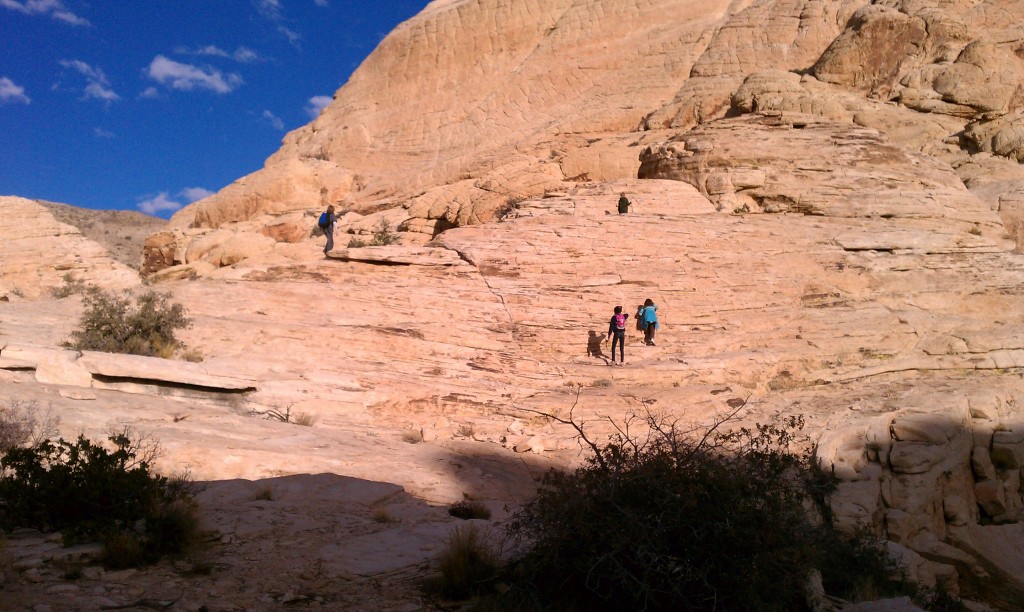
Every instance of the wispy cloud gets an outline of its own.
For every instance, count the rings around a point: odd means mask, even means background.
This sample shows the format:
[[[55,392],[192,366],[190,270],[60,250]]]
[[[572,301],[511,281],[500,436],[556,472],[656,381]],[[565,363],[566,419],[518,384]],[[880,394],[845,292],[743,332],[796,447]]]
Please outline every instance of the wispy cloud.
[[[31,101],[29,97],[25,95],[23,87],[17,85],[10,79],[6,77],[0,77],[0,103],[15,102],[29,104]]]
[[[144,213],[156,216],[161,213],[174,212],[180,209],[186,204],[191,203],[214,194],[203,187],[189,187],[182,190],[173,198],[166,192],[161,192],[155,196],[144,196],[137,204],[137,208]]]
[[[139,93],[139,98],[144,99],[156,99],[162,97],[156,87],[149,86],[140,95]]]
[[[314,0],[314,4],[317,6],[322,7],[327,7],[329,4],[328,0]]]
[[[305,109],[309,116],[314,119],[318,118],[321,113],[334,99],[330,96],[315,96],[310,98]]]
[[[229,52],[214,45],[208,45],[194,50],[187,47],[180,47],[175,50],[177,53],[189,55],[208,56],[220,57],[230,59],[240,63],[252,63],[266,61],[264,57],[256,51],[244,46],[240,46],[233,52]]]
[[[186,199],[190,203],[194,202],[214,194],[214,192],[201,187],[190,187],[181,191],[179,195]]]
[[[114,133],[99,127],[95,127],[94,130],[94,134],[97,138],[110,139],[116,138]]]
[[[283,131],[285,127],[283,121],[278,117],[268,110],[264,110],[262,114],[262,118],[272,127],[277,130]]]
[[[138,202],[137,207],[143,213],[156,216],[163,212],[172,212],[180,209],[184,206],[181,202],[171,199],[167,192],[161,192],[154,197],[143,199]]]
[[[297,46],[302,38],[300,34],[287,27],[280,0],[254,0],[258,14],[272,23],[276,26],[278,32],[285,36],[293,46]]]
[[[47,15],[54,19],[75,26],[91,26],[90,22],[86,19],[76,15],[66,8],[60,0],[25,0],[21,3],[17,0],[0,0],[0,6],[28,15]]]
[[[159,83],[180,90],[206,89],[222,94],[229,93],[244,83],[240,75],[233,73],[225,75],[219,70],[211,67],[201,68],[193,65],[176,62],[160,55],[153,60],[147,70],[148,76]]]
[[[84,90],[85,98],[94,98],[108,103],[119,100],[120,96],[111,89],[109,80],[100,68],[91,66],[88,64],[79,60],[63,60],[59,63],[64,67],[73,69],[86,78],[87,84]]]

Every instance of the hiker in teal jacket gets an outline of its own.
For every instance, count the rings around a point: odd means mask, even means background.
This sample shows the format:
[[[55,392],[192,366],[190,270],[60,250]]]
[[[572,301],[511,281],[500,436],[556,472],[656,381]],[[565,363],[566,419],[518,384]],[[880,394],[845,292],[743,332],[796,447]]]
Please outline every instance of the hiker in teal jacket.
[[[643,312],[644,334],[644,340],[646,345],[651,346],[655,346],[654,338],[658,325],[657,315],[656,313],[657,307],[650,298],[645,300]]]

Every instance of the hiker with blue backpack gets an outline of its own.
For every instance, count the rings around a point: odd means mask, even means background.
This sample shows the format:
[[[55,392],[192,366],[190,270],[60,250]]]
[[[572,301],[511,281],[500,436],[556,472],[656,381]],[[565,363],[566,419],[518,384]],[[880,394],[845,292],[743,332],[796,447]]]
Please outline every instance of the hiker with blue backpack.
[[[337,219],[335,214],[333,205],[329,205],[326,211],[321,214],[317,224],[327,238],[327,243],[323,250],[325,256],[332,250],[334,245],[333,236],[335,226]]]
[[[622,313],[622,306],[615,306],[613,315],[610,320],[608,335],[608,339],[612,339],[611,352],[611,365],[615,364],[615,350],[617,344],[619,349],[619,357],[620,365],[624,365],[624,348],[626,332],[626,322],[629,315]]]
[[[642,312],[637,315],[642,317],[645,344],[649,346],[655,346],[654,340],[655,332],[658,327],[658,321],[656,312],[657,307],[651,298],[645,300]]]

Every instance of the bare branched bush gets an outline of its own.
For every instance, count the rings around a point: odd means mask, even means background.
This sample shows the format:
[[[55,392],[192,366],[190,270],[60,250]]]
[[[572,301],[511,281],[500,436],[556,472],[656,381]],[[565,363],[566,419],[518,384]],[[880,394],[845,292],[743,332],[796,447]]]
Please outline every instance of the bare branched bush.
[[[56,436],[60,418],[53,412],[52,405],[41,409],[37,401],[24,401],[16,399],[6,400],[5,405],[0,405],[0,453],[28,444],[35,446],[47,438]]]

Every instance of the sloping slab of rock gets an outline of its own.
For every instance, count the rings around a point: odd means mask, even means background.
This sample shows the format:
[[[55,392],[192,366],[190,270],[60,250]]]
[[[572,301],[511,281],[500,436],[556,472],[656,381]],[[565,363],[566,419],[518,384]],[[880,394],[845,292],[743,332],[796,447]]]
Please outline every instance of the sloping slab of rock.
[[[377,247],[349,248],[336,252],[330,252],[327,256],[332,259],[343,261],[352,261],[385,265],[445,266],[452,266],[467,265],[456,252],[447,249],[437,248],[390,246],[381,246]]]
[[[85,351],[77,362],[84,367],[95,376],[116,380],[151,382],[232,392],[252,391],[256,389],[255,381],[212,372],[203,364],[169,360],[151,357]]]
[[[836,244],[847,251],[875,250],[880,251],[911,251],[929,254],[940,253],[971,252],[1000,252],[1001,248],[991,240],[968,233],[957,233],[946,231],[936,226],[928,228],[893,228],[880,231],[876,228],[845,232],[834,237]]]

